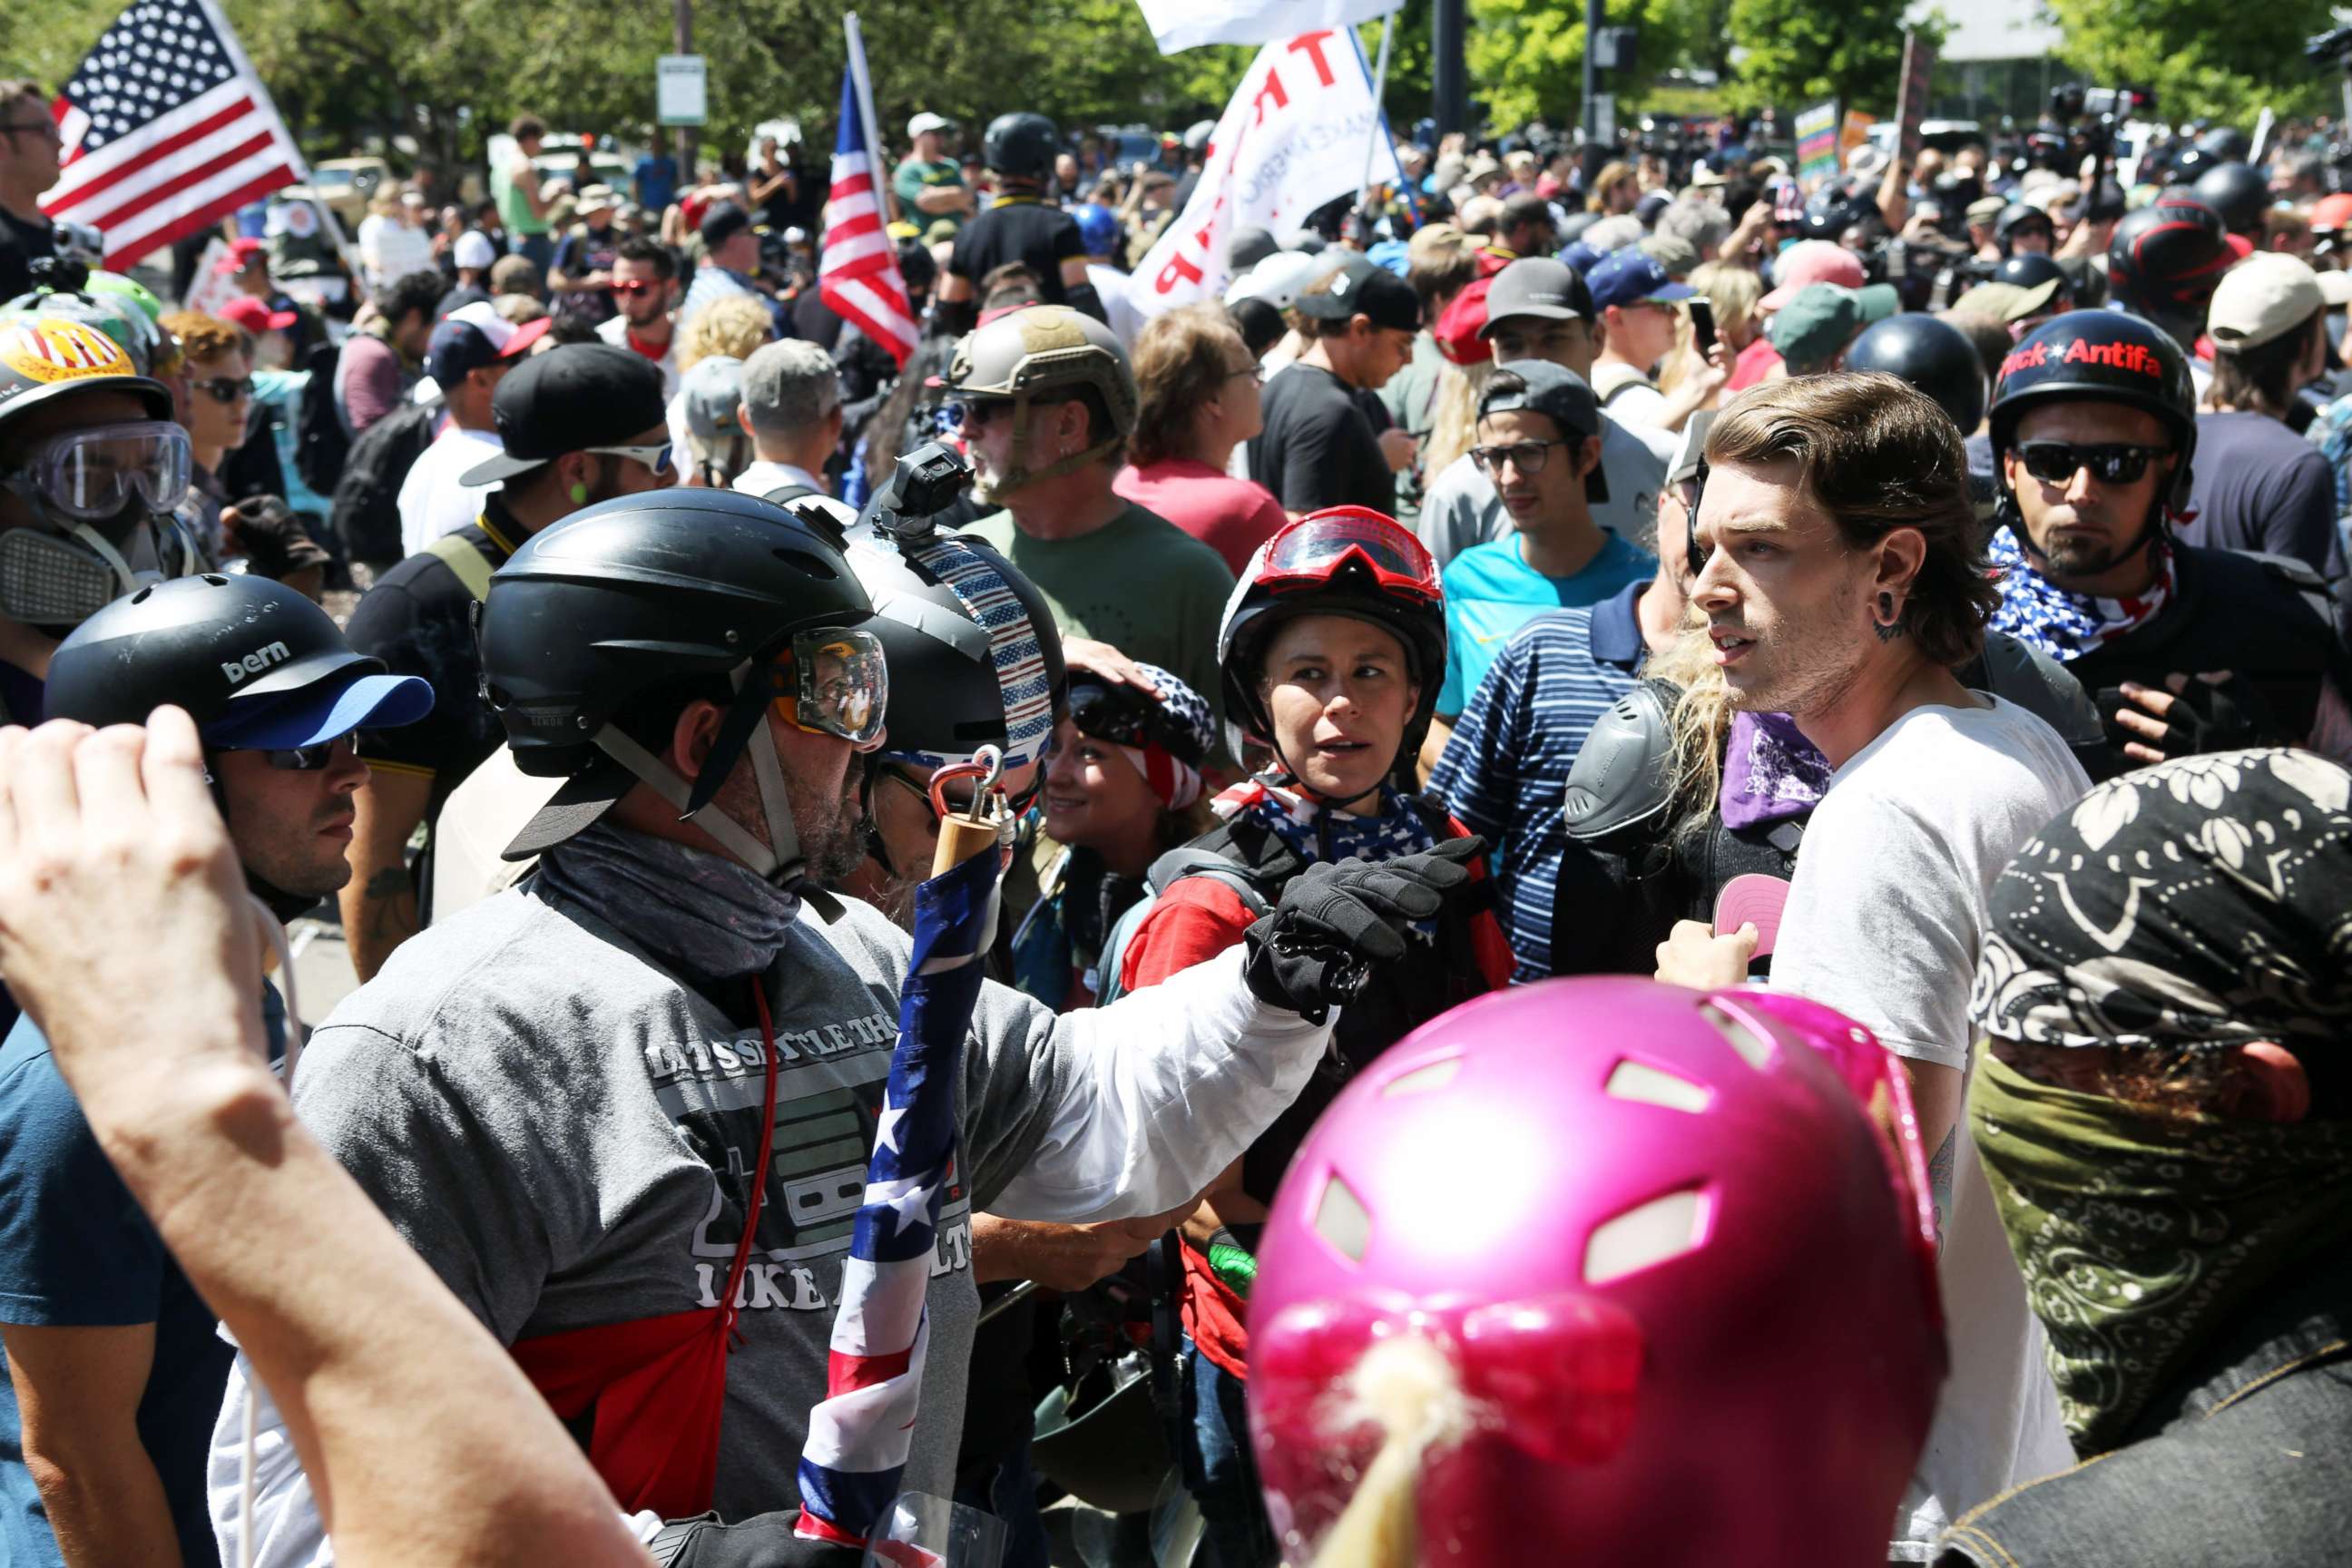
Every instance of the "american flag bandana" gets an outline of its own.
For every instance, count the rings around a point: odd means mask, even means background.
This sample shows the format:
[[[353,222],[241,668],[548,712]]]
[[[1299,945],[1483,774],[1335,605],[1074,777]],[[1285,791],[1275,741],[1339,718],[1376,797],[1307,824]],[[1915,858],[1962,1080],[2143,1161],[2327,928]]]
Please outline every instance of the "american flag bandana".
[[[943,1194],[955,1176],[957,1090],[963,1048],[996,921],[1000,855],[984,851],[916,889],[913,949],[900,1002],[899,1029],[831,1340],[827,1396],[814,1408],[797,1476],[803,1508],[795,1531],[803,1539],[863,1545],[896,1499],[913,1434],[928,1338],[926,1299]]]

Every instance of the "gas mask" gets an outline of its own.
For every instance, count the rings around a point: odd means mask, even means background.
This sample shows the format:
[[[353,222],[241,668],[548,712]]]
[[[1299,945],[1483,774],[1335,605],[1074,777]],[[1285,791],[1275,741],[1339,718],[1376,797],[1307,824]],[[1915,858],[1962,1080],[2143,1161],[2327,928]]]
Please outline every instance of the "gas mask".
[[[198,566],[196,549],[172,512],[188,495],[194,468],[187,432],[176,425],[148,419],[59,433],[37,445],[17,469],[0,478],[0,487],[19,498],[39,525],[13,527],[0,533],[0,615],[44,629],[68,630],[107,604],[148,584],[189,574]]]

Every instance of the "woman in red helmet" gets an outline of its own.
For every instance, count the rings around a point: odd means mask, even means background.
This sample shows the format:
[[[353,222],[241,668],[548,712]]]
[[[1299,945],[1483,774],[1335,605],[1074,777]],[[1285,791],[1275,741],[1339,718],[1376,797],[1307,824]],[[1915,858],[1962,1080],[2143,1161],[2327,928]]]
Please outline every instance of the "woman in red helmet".
[[[1392,859],[1467,834],[1433,800],[1410,796],[1391,781],[1410,768],[1429,723],[1445,664],[1445,616],[1437,567],[1417,539],[1387,516],[1346,506],[1313,513],[1280,530],[1254,553],[1227,605],[1218,641],[1225,712],[1237,754],[1243,739],[1272,749],[1273,765],[1214,800],[1219,826],[1153,868],[1154,899],[1117,958],[1122,988],[1146,986],[1237,942],[1297,876],[1317,862]],[[1420,1023],[1506,983],[1512,963],[1481,868],[1473,892],[1416,927],[1402,961],[1378,966],[1339,1016],[1330,1053],[1303,1094],[1213,1188],[1185,1234],[1184,1324],[1193,1342],[1192,1449],[1185,1463],[1222,1568],[1251,1568],[1276,1559],[1249,1456],[1242,1398],[1246,1372],[1245,1306],[1258,1228],[1285,1166],[1318,1116],[1355,1072]]]

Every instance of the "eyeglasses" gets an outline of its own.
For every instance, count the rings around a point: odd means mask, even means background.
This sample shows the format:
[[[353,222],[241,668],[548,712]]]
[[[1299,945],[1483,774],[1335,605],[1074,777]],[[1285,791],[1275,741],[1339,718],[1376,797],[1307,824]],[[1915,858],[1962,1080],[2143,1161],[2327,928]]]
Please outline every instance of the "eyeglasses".
[[[1507,446],[1488,446],[1473,447],[1468,454],[1476,467],[1490,477],[1497,472],[1507,459],[1522,475],[1530,477],[1541,473],[1547,465],[1550,448],[1572,444],[1564,439],[1523,441]]]
[[[667,442],[656,445],[635,446],[628,445],[597,446],[582,448],[586,452],[621,457],[643,464],[657,478],[672,471],[673,447]]]
[[[2017,447],[2018,457],[2030,476],[2044,483],[2062,484],[2070,481],[2078,471],[2087,468],[2095,479],[2104,484],[2130,484],[2141,479],[2153,459],[2168,454],[2169,448],[2123,444],[2086,445],[2053,441],[2029,441]]]
[[[248,398],[252,393],[255,381],[250,376],[239,379],[223,377],[190,381],[191,391],[201,391],[222,405],[229,405]]]
[[[1254,362],[1249,364],[1226,372],[1225,380],[1246,378],[1255,383],[1263,384],[1265,378],[1263,365]]]

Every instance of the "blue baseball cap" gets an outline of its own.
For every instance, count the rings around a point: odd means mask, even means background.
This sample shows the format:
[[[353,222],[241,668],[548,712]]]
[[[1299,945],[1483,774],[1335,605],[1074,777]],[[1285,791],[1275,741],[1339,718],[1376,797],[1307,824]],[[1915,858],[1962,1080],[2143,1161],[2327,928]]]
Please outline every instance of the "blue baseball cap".
[[[203,729],[203,737],[210,745],[231,750],[291,750],[328,743],[361,729],[392,729],[421,721],[434,707],[435,692],[429,682],[418,677],[367,672],[340,685],[312,684],[248,714],[241,712]],[[382,669],[378,660],[363,659],[358,664]]]
[[[1596,307],[1602,310],[1647,302],[1670,302],[1692,298],[1697,291],[1687,284],[1675,282],[1659,261],[1632,246],[1607,255],[1584,275]]]
[[[1558,252],[1556,258],[1575,270],[1589,280],[1591,272],[1603,260],[1603,254],[1580,240],[1569,244]]]

